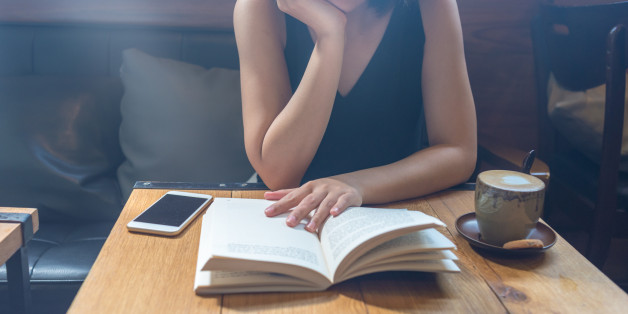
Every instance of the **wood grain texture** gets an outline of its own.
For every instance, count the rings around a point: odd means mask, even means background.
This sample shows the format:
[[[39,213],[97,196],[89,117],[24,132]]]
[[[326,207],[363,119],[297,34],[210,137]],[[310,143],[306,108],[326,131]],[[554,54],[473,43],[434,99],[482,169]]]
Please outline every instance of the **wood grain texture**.
[[[321,292],[277,293],[233,294],[223,296],[223,302],[222,313],[248,312],[265,313],[365,313],[366,309],[361,297],[360,290],[355,281],[348,281]]]
[[[0,265],[2,265],[21,247],[22,243],[20,225],[16,223],[0,223]]]
[[[267,190],[256,190],[250,191],[243,190],[239,191],[233,191],[232,194],[232,198],[245,198],[258,199],[262,199],[264,198],[264,194]]]
[[[167,190],[137,190],[133,192],[111,232],[86,280],[81,287],[69,311],[71,313],[175,313],[183,311],[187,313],[217,311],[221,304],[221,296],[200,297],[195,295],[193,289],[201,222],[197,217],[179,236],[170,237],[131,233],[126,229],[126,224],[163,195]],[[186,190],[186,192],[209,194],[215,197],[230,197],[231,191]]]
[[[543,254],[526,257],[510,258],[475,250],[455,230],[455,221],[457,217],[473,210],[474,195],[472,191],[465,192],[446,192],[426,198],[430,205],[435,211],[440,219],[447,224],[449,231],[453,235],[459,253],[464,254],[471,264],[479,271],[486,282],[510,312],[519,313],[534,311],[543,313],[552,312],[575,313],[587,312],[610,313],[621,313],[628,307],[628,295],[580,254],[559,235],[556,245]]]
[[[19,223],[0,223],[0,265],[2,265],[23,245],[22,240],[22,232]],[[37,209],[31,208],[18,208],[0,207],[0,213],[23,213],[30,214],[31,216],[33,227],[33,232],[36,233],[39,228],[39,221]]]
[[[538,0],[529,1],[495,0],[458,0],[463,32],[465,52],[470,81],[476,105],[478,121],[478,136],[481,140],[494,138],[520,149],[527,150],[535,148],[538,135],[537,131],[536,96],[534,76],[534,63],[530,33],[530,21],[538,10]]]
[[[474,250],[457,232],[454,224],[457,217],[473,209],[473,191],[446,191],[423,198],[388,204],[384,207],[418,210],[439,217],[448,226],[439,230],[456,243],[461,274],[432,274],[408,272],[387,272],[359,277],[334,286],[326,291],[306,293],[258,293],[203,297],[197,296],[192,291],[201,221],[197,220],[183,233],[174,238],[132,234],[126,231],[126,224],[167,190],[135,190],[130,198],[88,277],[70,308],[70,313],[151,312],[268,312],[279,313],[310,312],[377,313],[418,311],[433,312],[524,313],[531,312],[619,312],[628,307],[628,296],[560,237],[556,245],[543,254],[521,258],[506,258]],[[261,198],[264,191],[195,191],[221,197],[238,197]]]

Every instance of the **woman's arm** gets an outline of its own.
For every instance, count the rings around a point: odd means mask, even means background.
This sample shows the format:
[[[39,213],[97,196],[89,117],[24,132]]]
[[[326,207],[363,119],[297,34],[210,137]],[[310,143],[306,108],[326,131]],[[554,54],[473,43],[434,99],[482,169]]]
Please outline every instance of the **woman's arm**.
[[[455,0],[420,0],[420,4],[426,38],[423,63],[422,84],[424,107],[430,146],[400,161],[387,165],[340,175],[310,182],[298,189],[266,193],[269,199],[282,199],[267,210],[267,215],[275,215],[295,207],[288,219],[288,225],[294,226],[311,211],[318,208],[307,229],[313,232],[329,214],[336,215],[349,206],[358,206],[364,203],[382,203],[415,197],[435,192],[465,181],[472,173],[475,167],[477,146],[475,109],[468,78],[464,56],[462,34],[457,7]]]
[[[248,159],[269,188],[297,187],[317,150],[328,123],[337,89],[344,50],[344,26],[347,20],[342,12],[324,0],[238,0],[234,13],[234,26],[240,61],[245,146]],[[283,11],[302,21],[312,28],[316,34],[316,44],[300,84],[293,96],[283,51],[286,39],[284,15]]]
[[[464,55],[462,33],[456,2],[452,0],[420,0],[420,5],[426,37],[423,62],[422,85],[424,108],[430,147],[420,151],[403,160],[385,167],[375,168],[369,172],[349,174],[346,179],[352,182],[358,182],[364,195],[364,201],[368,203],[382,203],[432,193],[465,181],[473,172],[476,161],[477,140],[475,108],[468,77]],[[378,180],[372,180],[371,175],[376,175]]]

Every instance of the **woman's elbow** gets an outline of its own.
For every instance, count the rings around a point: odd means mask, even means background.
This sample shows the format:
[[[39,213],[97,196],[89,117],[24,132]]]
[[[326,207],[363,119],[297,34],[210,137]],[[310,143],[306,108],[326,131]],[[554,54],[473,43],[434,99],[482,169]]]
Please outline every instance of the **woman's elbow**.
[[[250,162],[257,174],[268,188],[272,190],[276,190],[294,188],[298,187],[301,179],[301,177],[290,171],[289,167],[276,161],[262,158],[261,154],[256,154],[257,150],[247,149],[247,156]]]
[[[448,161],[445,165],[447,170],[445,170],[448,174],[451,185],[456,185],[462,183],[467,182],[474,172],[476,167],[477,155],[477,148],[470,145],[463,145],[461,146],[455,145],[450,147],[448,155],[449,156]]]
[[[477,148],[474,144],[474,146],[470,146],[462,149],[461,156],[459,162],[459,174],[460,174],[458,183],[462,183],[468,181],[473,174],[476,168],[477,158]]]
[[[267,187],[271,190],[276,190],[294,188],[298,187],[300,182],[300,178],[296,178],[293,174],[287,172],[286,169],[274,167],[270,167],[269,165],[263,165],[260,163],[255,163],[253,166],[259,176]]]

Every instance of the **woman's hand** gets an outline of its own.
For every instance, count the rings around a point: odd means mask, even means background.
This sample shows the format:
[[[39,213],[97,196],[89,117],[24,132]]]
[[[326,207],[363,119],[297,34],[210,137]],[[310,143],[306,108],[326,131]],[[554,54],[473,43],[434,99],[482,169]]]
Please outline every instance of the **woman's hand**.
[[[292,16],[312,28],[318,38],[325,37],[328,35],[339,35],[340,32],[344,36],[344,29],[346,22],[346,15],[340,10],[326,0],[277,0],[278,8],[285,13]]]
[[[362,195],[356,188],[342,181],[336,177],[320,179],[308,182],[299,188],[274,191],[265,193],[265,198],[271,200],[280,200],[265,210],[265,214],[270,217],[284,213],[292,209],[286,221],[287,226],[294,227],[313,210],[317,210],[316,211],[305,229],[314,233],[329,215],[337,216],[348,207],[353,206],[360,206],[362,203]]]

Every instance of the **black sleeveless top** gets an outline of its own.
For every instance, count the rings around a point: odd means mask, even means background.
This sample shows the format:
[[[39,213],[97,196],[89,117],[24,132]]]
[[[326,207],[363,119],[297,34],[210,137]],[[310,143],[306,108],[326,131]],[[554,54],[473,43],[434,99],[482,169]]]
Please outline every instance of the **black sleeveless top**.
[[[363,73],[349,93],[344,97],[337,92],[329,123],[318,149],[302,180],[302,183],[319,178],[390,164],[406,157],[425,146],[425,129],[422,104],[421,79],[423,52],[425,37],[420,13],[417,2],[406,5],[399,4],[395,7],[389,23],[381,42]],[[314,45],[307,26],[286,14],[286,23],[287,37],[285,55],[293,94],[298,86],[310,58]]]

